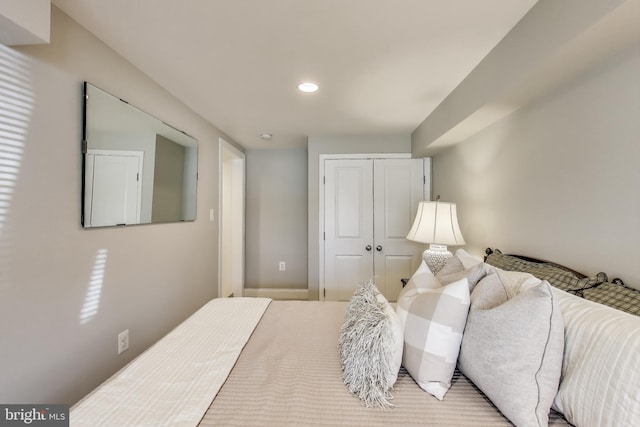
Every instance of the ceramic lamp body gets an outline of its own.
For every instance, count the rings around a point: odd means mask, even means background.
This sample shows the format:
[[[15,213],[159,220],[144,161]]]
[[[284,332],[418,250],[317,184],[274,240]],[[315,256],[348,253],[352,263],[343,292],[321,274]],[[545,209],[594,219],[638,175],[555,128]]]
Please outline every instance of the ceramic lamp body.
[[[445,245],[430,244],[429,248],[423,252],[422,258],[425,262],[433,274],[437,274],[442,268],[445,264],[448,258],[452,257],[454,255],[449,251],[447,250],[447,246]]]

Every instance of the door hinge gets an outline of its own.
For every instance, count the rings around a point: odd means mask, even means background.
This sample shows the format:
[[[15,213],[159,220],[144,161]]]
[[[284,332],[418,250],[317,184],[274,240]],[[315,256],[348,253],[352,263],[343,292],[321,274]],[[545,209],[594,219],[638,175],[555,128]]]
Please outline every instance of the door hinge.
[[[326,176],[323,176],[323,184],[326,184]]]
[[[136,181],[139,181],[139,173],[137,173],[136,177]]]
[[[323,240],[326,240],[326,232],[323,232]]]
[[[426,175],[423,175],[423,184],[426,184]]]
[[[326,288],[324,288],[323,291],[323,298],[326,298]]]

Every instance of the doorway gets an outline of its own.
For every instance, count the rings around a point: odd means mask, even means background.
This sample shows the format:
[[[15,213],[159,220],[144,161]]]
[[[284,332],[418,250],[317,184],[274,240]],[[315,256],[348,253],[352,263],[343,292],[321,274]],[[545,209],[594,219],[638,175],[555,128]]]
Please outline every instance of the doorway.
[[[219,166],[219,172],[220,190],[218,211],[219,215],[219,278],[218,296],[223,297],[243,297],[244,281],[244,270],[245,214],[244,210],[245,196],[245,154],[220,137]]]

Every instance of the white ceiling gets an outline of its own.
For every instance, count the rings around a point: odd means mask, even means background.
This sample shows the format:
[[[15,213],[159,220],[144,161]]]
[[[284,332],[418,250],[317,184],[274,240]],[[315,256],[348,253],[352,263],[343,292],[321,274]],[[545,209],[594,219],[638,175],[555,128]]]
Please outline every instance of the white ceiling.
[[[249,149],[303,147],[310,135],[410,134],[534,5],[536,0],[175,0],[52,0],[54,4],[195,111],[240,144]],[[315,94],[301,94],[295,86],[304,80],[316,81],[321,89]],[[267,143],[258,137],[264,132],[273,134],[273,140]]]

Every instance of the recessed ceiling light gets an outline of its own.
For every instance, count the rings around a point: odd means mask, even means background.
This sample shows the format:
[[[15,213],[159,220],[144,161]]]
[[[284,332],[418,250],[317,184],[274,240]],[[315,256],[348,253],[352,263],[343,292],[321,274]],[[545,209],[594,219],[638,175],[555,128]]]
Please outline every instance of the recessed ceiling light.
[[[262,133],[261,135],[260,133],[260,138],[266,141],[271,140],[272,138],[272,134],[266,133]]]
[[[303,82],[298,85],[298,89],[303,92],[308,93],[312,93],[317,91],[318,89],[318,85],[312,82]]]

